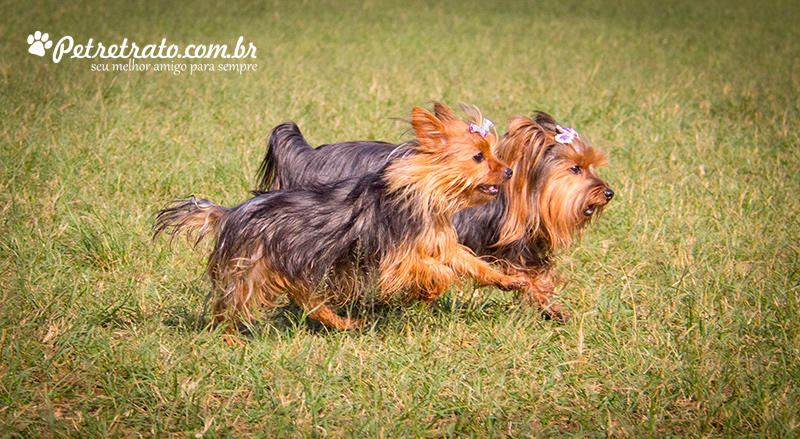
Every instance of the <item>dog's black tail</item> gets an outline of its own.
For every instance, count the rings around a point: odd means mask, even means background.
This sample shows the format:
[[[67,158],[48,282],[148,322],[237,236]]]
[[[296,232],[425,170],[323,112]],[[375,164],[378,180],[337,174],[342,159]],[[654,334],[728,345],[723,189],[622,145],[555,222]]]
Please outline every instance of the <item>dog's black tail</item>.
[[[279,125],[272,130],[267,145],[265,156],[257,171],[257,189],[253,192],[261,193],[280,188],[285,185],[282,181],[281,170],[278,165],[284,166],[295,161],[294,158],[306,151],[313,150],[312,146],[307,143],[296,123],[290,121]]]

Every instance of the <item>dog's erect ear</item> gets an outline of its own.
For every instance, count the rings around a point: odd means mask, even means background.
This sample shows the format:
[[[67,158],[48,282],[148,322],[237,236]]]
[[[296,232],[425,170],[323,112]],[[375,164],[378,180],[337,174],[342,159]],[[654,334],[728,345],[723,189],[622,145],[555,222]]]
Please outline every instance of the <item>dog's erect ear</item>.
[[[458,120],[449,108],[445,105],[439,102],[434,102],[434,113],[436,117],[444,124],[451,123]]]
[[[536,111],[535,122],[545,129],[552,131],[556,131],[557,123],[553,117],[547,113],[540,111]]]
[[[427,140],[436,142],[444,140],[447,136],[446,127],[438,118],[426,110],[420,107],[414,107],[412,111],[412,126],[416,133],[418,139],[421,141]]]

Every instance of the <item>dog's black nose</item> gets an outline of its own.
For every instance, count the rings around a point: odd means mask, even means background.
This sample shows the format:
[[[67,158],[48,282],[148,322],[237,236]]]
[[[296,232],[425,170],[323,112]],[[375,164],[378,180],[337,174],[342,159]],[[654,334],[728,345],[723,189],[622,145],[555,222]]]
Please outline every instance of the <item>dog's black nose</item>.
[[[606,188],[603,192],[603,194],[607,201],[609,201],[613,198],[614,194],[614,191],[611,189],[610,188]]]
[[[513,174],[513,170],[510,168],[505,168],[504,173],[506,177],[507,178],[511,178]]]

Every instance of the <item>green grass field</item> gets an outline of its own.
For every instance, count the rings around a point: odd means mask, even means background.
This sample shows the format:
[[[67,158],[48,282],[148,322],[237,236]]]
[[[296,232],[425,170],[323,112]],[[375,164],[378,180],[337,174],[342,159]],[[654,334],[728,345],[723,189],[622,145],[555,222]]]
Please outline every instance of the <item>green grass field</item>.
[[[800,437],[800,5],[795,1],[673,1],[660,5],[646,0],[432,4],[415,0],[399,4],[380,0],[365,2],[229,2],[223,6],[183,1],[164,6],[149,2],[1,2],[0,38],[0,437]],[[576,317],[564,324],[549,321],[517,304],[512,294],[461,284],[430,306],[390,307],[376,311],[364,332],[327,331],[289,308],[257,324],[244,349],[229,348],[207,325],[203,271],[207,247],[149,241],[154,212],[169,200],[194,194],[228,205],[246,200],[271,127],[294,119],[313,144],[356,139],[407,140],[406,118],[415,104],[429,108],[432,100],[474,103],[503,130],[510,116],[545,110],[608,153],[610,164],[599,171],[618,193],[603,215],[561,259],[560,270],[570,279],[561,296]],[[257,46],[256,72],[96,72],[91,65],[121,63],[125,60],[63,58],[60,63],[28,53],[26,37],[38,31],[85,41],[190,44],[234,44],[240,35]]]

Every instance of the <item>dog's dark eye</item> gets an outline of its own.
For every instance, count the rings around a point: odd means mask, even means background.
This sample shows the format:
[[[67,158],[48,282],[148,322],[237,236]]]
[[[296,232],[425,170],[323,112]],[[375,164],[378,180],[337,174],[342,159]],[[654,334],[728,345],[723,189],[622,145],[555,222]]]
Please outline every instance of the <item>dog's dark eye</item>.
[[[473,156],[473,160],[478,163],[481,163],[485,158],[484,154],[481,152],[480,152]]]
[[[582,172],[581,166],[575,165],[568,169],[573,173],[576,174],[581,174]]]

